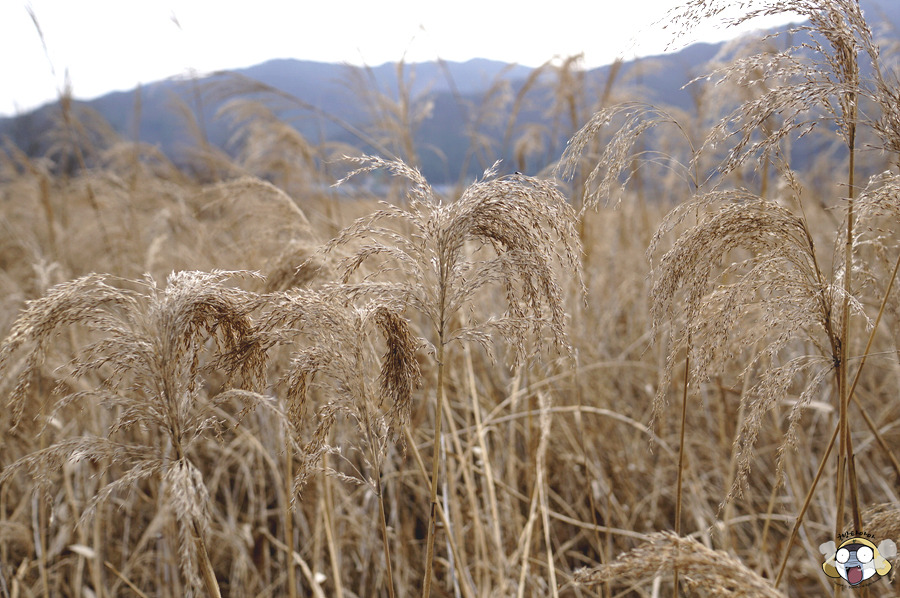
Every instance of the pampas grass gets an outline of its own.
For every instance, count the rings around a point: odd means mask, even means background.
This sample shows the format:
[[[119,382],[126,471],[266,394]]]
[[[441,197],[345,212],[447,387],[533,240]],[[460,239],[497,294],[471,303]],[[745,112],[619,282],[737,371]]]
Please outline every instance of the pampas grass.
[[[731,44],[695,83],[691,109],[648,105],[632,83],[638,71],[622,64],[603,85],[580,70],[578,56],[551,61],[518,86],[497,79],[481,102],[460,95],[469,163],[491,164],[501,147],[535,176],[452,173],[457,187],[443,192],[415,164],[434,149],[415,145],[432,97],[412,93],[414,68],[402,64],[396,90],[370,90],[372,122],[349,124],[264,85],[222,76],[181,108],[199,143],[188,164],[171,162],[134,136],[125,141],[74,102],[64,103],[47,156],[33,156],[5,142],[0,150],[0,339],[0,452],[0,596],[408,596],[412,595],[601,597],[675,595],[818,596],[834,592],[817,548],[840,531],[858,527],[880,540],[897,539],[898,343],[897,85],[891,61],[854,1],[771,1],[746,6],[745,15],[796,9],[811,20],[789,35]],[[361,148],[300,137],[279,115],[283,108],[338,124]],[[234,126],[228,154],[208,144],[198,113],[220,99]],[[673,25],[689,29],[723,4],[697,1],[672,14]],[[811,141],[822,150],[806,162],[795,160]],[[580,126],[561,156],[558,143]]]
[[[82,348],[71,363],[70,377],[76,380],[93,373],[100,374],[100,386],[70,393],[60,399],[56,410],[77,402],[97,402],[115,414],[104,437],[85,436],[61,441],[7,466],[0,477],[1,484],[26,467],[38,483],[51,484],[50,474],[66,464],[87,460],[102,464],[128,464],[127,473],[103,487],[87,504],[81,519],[92,516],[99,504],[149,478],[157,478],[179,527],[179,551],[182,571],[189,588],[220,595],[207,546],[209,531],[208,493],[199,470],[190,457],[191,448],[200,437],[223,424],[213,407],[236,397],[252,405],[258,401],[253,393],[236,391],[244,384],[252,388],[259,383],[264,357],[259,349],[246,344],[253,330],[248,314],[254,305],[252,295],[223,284],[236,273],[184,272],[171,276],[163,290],[153,281],[121,281],[142,287],[143,293],[111,286],[103,276],[88,276],[52,288],[44,298],[32,302],[15,323],[0,350],[0,367],[7,366],[16,354],[25,352],[26,358],[9,401],[15,427],[23,417],[32,381],[60,329],[80,324],[100,337]],[[223,391],[210,398],[202,390],[202,372],[212,359],[240,348],[246,357],[229,372]],[[129,445],[115,441],[116,435],[135,427],[149,430],[152,445]]]
[[[724,142],[731,146],[709,180],[694,175],[695,197],[667,215],[649,249],[652,256],[664,235],[683,226],[683,231],[657,265],[651,298],[655,330],[660,331],[664,322],[677,326],[669,341],[669,356],[654,406],[654,421],[661,415],[679,350],[685,349],[684,401],[689,383],[706,383],[745,351],[751,354],[742,375],[745,381],[761,372],[742,394],[742,418],[735,440],[735,474],[727,502],[746,488],[751,457],[766,413],[799,382],[801,390],[792,410],[779,453],[778,477],[782,476],[784,451],[794,446],[801,414],[821,388],[825,376],[833,372],[838,429],[835,536],[843,529],[846,498],[856,527],[861,527],[860,502],[849,421],[852,345],[855,333],[852,317],[867,316],[858,294],[862,286],[855,278],[863,269],[858,246],[857,132],[865,126],[884,139],[890,137],[883,119],[862,117],[858,106],[867,95],[889,121],[894,108],[883,101],[885,85],[877,45],[856,1],[838,1],[822,3],[763,1],[729,24],[740,24],[756,16],[798,12],[810,21],[798,30],[810,32],[810,42],[778,54],[762,54],[739,59],[719,71],[719,83],[732,80],[744,86],[762,83],[762,94],[743,101],[712,129],[703,145],[697,150],[687,137],[694,172],[706,151]],[[785,160],[786,140],[802,138],[823,122],[833,126],[848,156],[844,179],[835,182],[843,191],[842,217],[832,235],[831,272],[814,239],[801,185]],[[627,118],[601,159],[585,179],[589,197],[595,186],[604,197],[624,176],[629,148],[650,128],[672,120],[658,115],[650,119]],[[742,188],[731,190],[727,176],[752,160],[766,178],[773,165],[789,197],[779,202]],[[572,176],[590,140],[621,111],[627,116],[642,113],[629,106],[599,112],[572,140],[563,161],[563,173]],[[688,2],[671,15],[675,24],[688,28],[719,13],[723,3]],[[803,335],[821,353],[784,359],[781,355]],[[861,73],[860,54],[871,61],[874,81],[865,82]]]
[[[423,596],[430,596],[434,548],[442,422],[445,405],[445,370],[446,348],[454,342],[476,341],[489,350],[488,330],[496,330],[507,342],[518,365],[528,354],[527,336],[530,331],[539,342],[547,331],[557,349],[571,350],[565,330],[562,294],[554,267],[559,262],[581,281],[580,247],[574,227],[574,214],[551,182],[521,175],[495,179],[493,170],[465,190],[459,199],[445,204],[418,171],[399,161],[388,161],[374,156],[355,160],[363,166],[346,178],[381,168],[410,182],[406,207],[388,205],[372,215],[358,220],[327,245],[331,249],[359,239],[363,244],[343,262],[342,282],[349,285],[352,275],[367,261],[380,256],[390,261],[361,282],[349,286],[353,294],[400,298],[403,304],[420,312],[430,325],[437,369],[434,437],[432,450],[431,497]],[[498,318],[468,323],[459,314],[479,292],[495,284],[504,290],[506,311]],[[488,248],[494,255],[476,261],[469,256],[468,244]],[[398,282],[374,280],[396,266],[404,275]],[[382,224],[397,224],[397,230]]]
[[[338,294],[309,291],[293,291],[273,296],[261,328],[284,338],[285,331],[298,330],[306,335],[305,346],[293,353],[288,371],[284,375],[288,416],[292,436],[300,437],[304,430],[309,392],[314,383],[324,385],[327,403],[317,413],[318,424],[311,439],[301,443],[301,456],[303,460],[289,492],[291,505],[321,456],[335,449],[327,444],[327,436],[336,417],[344,417],[356,423],[359,446],[369,472],[357,470],[357,476],[340,476],[356,483],[370,485],[377,497],[384,551],[385,579],[382,583],[394,595],[390,542],[386,520],[382,482],[383,462],[389,454],[389,442],[406,442],[400,430],[408,424],[413,391],[419,386],[421,376],[415,354],[419,343],[412,334],[408,323],[392,304],[374,301],[357,309]],[[383,338],[384,349],[379,359],[381,366],[373,368],[369,337],[377,331]],[[292,459],[293,451],[288,447],[288,460]],[[348,440],[340,444],[356,444]],[[289,526],[287,536],[293,538]]]
[[[601,568],[580,570],[574,575],[575,584],[588,586],[611,580],[628,584],[645,582],[664,572],[677,569],[684,574],[685,584],[690,594],[725,598],[730,597],[776,598],[786,596],[773,588],[770,583],[728,553],[710,549],[693,539],[679,537],[671,533],[662,532],[653,536],[637,548],[621,556],[612,563]]]

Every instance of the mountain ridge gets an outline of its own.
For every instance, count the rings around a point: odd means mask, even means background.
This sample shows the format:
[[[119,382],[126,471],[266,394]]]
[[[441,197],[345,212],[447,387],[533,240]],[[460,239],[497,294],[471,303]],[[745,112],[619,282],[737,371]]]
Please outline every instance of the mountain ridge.
[[[254,66],[192,78],[175,77],[151,83],[129,91],[115,91],[90,100],[75,100],[72,105],[89,108],[102,116],[118,134],[127,139],[134,139],[136,131],[140,141],[159,147],[163,152],[178,161],[182,149],[193,143],[174,106],[180,102],[203,114],[203,126],[212,145],[225,147],[232,133],[227,123],[216,117],[224,102],[205,93],[211,83],[241,86],[236,77],[249,85],[253,81],[291,97],[298,103],[329,114],[334,120],[304,118],[299,108],[284,112],[295,119],[292,125],[313,143],[328,141],[359,143],[337,121],[362,129],[379,103],[398,99],[400,75],[411,99],[432,105],[430,117],[421,122],[419,133],[423,133],[422,144],[443,148],[448,165],[424,164],[423,173],[441,183],[456,179],[454,171],[464,152],[466,126],[464,108],[478,105],[491,87],[502,86],[514,96],[537,69],[478,58],[463,62],[436,61],[410,64],[386,63],[373,68],[283,58],[269,60]],[[41,155],[49,145],[42,137],[51,127],[60,102],[52,102],[23,115],[0,118],[0,137],[6,137],[29,155]],[[679,89],[689,78],[685,76],[678,80],[667,80],[655,95],[671,100],[685,94]],[[606,81],[612,66],[582,71],[589,84],[599,88]],[[690,50],[712,57],[719,45],[699,44]],[[531,109],[524,114],[535,121],[541,120],[540,110]],[[626,62],[621,74],[631,72],[641,61]],[[674,54],[662,59],[674,65],[679,60]],[[427,137],[441,130],[441,137]],[[671,73],[673,68],[662,68],[663,73]],[[494,130],[493,134],[502,136],[502,131]],[[134,121],[139,114],[139,129]]]
[[[278,93],[281,101],[273,104],[276,115],[288,121],[312,144],[328,142],[351,144],[364,151],[379,151],[378,140],[388,136],[378,118],[415,120],[414,147],[424,148],[418,164],[428,179],[443,184],[474,173],[499,158],[512,166],[542,168],[542,163],[523,161],[509,139],[510,126],[521,132],[530,127],[545,137],[545,154],[558,156],[568,136],[590,116],[591,107],[613,75],[615,88],[641,94],[641,100],[690,111],[693,99],[684,84],[707,71],[709,64],[730,42],[708,43],[698,42],[673,52],[567,73],[552,69],[546,71],[480,58],[463,62],[435,61],[405,64],[393,63],[363,67],[290,58],[275,58],[253,66],[195,77],[174,77],[72,104],[98,112],[121,137],[154,145],[177,162],[184,160],[190,146],[197,142],[183,116],[186,111],[192,112],[208,143],[233,153],[237,150],[228,144],[235,134],[237,123],[220,117],[230,92],[245,87],[245,97],[261,98],[263,87]],[[23,115],[0,118],[0,138],[6,138],[29,155],[42,155],[51,145],[45,134],[51,129],[60,104],[55,101]],[[580,77],[583,96],[574,113],[581,122],[569,122],[560,131],[562,115],[550,112],[564,83],[563,76]],[[494,122],[479,113],[491,98],[519,99],[526,87],[535,97],[518,105],[515,122]],[[881,21],[895,27],[900,21],[900,3],[864,0],[866,14],[880,14]],[[479,136],[493,139],[494,146],[472,155],[472,142]],[[472,130],[474,116],[479,118],[479,130]],[[535,72],[545,85],[542,89],[535,83]]]

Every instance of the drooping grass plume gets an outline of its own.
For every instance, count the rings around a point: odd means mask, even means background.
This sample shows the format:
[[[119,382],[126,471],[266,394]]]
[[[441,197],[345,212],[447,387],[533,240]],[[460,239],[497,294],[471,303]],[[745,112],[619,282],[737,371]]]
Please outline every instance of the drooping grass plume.
[[[342,281],[355,294],[395,299],[423,314],[431,326],[432,342],[438,367],[431,477],[431,501],[423,595],[430,595],[437,502],[440,442],[445,390],[444,371],[447,346],[456,341],[476,341],[489,349],[487,330],[496,330],[506,340],[518,364],[529,354],[529,332],[539,343],[547,332],[557,349],[568,350],[562,292],[557,282],[557,264],[567,270],[581,284],[580,246],[574,226],[574,214],[553,183],[521,175],[493,179],[493,170],[467,188],[457,200],[445,203],[417,170],[403,163],[369,156],[353,160],[362,166],[346,178],[381,168],[409,183],[405,207],[387,204],[370,216],[358,220],[327,245],[329,250],[355,241],[361,243],[342,264]],[[457,315],[483,290],[496,285],[504,291],[505,312],[499,317],[463,325]],[[386,261],[363,281],[351,283],[351,276],[366,262],[378,258]],[[386,276],[393,268],[403,275],[399,280]],[[472,257],[478,249],[487,251],[482,259]]]
[[[325,394],[332,413],[348,414],[360,427],[361,437],[370,439],[375,454],[382,454],[389,440],[403,442],[402,427],[408,423],[413,391],[419,386],[420,371],[415,355],[419,344],[406,321],[399,312],[400,302],[387,302],[376,299],[357,308],[341,295],[340,289],[322,290],[297,289],[271,295],[259,328],[269,343],[297,342],[299,346],[292,354],[290,364],[282,382],[286,389],[287,413],[294,430],[299,433],[305,428],[311,386],[316,385]],[[383,352],[376,356],[373,352],[373,335],[381,337]]]
[[[860,285],[853,280],[860,269],[853,264],[857,259],[857,169],[858,137],[866,127],[882,136],[883,143],[891,128],[876,116],[880,110],[889,122],[893,109],[883,98],[890,97],[879,60],[880,52],[857,0],[832,0],[828,2],[782,1],[764,2],[733,22],[740,23],[756,16],[794,12],[808,18],[810,25],[799,28],[811,34],[804,48],[811,51],[811,57],[805,57],[798,47],[791,48],[776,61],[760,55],[724,68],[724,79],[746,77],[748,61],[765,75],[785,82],[773,85],[757,99],[745,102],[715,128],[710,136],[710,144],[737,130],[737,140],[719,170],[726,173],[752,158],[763,162],[772,160],[786,137],[803,135],[822,122],[833,127],[843,143],[848,157],[843,195],[847,198],[842,222],[833,236],[835,262],[828,278],[817,272],[821,296],[822,328],[829,343],[822,352],[833,361],[840,428],[835,535],[843,527],[846,487],[854,523],[860,525],[860,508],[849,423],[852,327],[851,314],[859,305],[854,295]],[[689,22],[713,14],[706,3],[690,2],[679,17]],[[760,140],[756,134],[773,113],[782,117],[779,125]],[[861,65],[861,56],[866,56],[876,79],[866,81]],[[860,104],[867,97],[873,101],[874,117],[860,111]],[[795,201],[801,218],[806,218],[798,193]],[[811,256],[816,259],[810,236]]]
[[[649,540],[632,550],[620,556],[613,562],[595,569],[586,569],[576,572],[574,579],[575,584],[592,585],[607,582],[618,588],[651,585],[654,578],[677,568],[682,575],[682,580],[691,595],[717,597],[782,598],[786,595],[774,588],[769,582],[726,551],[710,549],[694,539],[677,536],[670,532],[662,532],[651,536]]]
[[[401,60],[395,63],[396,73],[396,89],[381,89],[372,67],[367,66],[362,69],[354,69],[349,72],[347,84],[354,93],[362,95],[365,99],[364,105],[370,112],[370,129],[369,134],[377,143],[374,147],[386,148],[390,155],[411,165],[418,166],[421,160],[415,140],[416,133],[422,124],[432,113],[434,106],[433,100],[421,91],[415,91],[416,67]]]
[[[269,258],[263,267],[265,274],[265,291],[270,292],[286,291],[295,288],[305,288],[317,282],[323,284],[333,278],[333,261],[322,255],[318,252],[319,246],[303,239],[290,241],[284,245],[279,253]]]
[[[240,150],[238,161],[246,170],[263,179],[278,182],[278,187],[288,192],[294,191],[306,194],[317,184],[321,184],[320,149],[311,143],[289,122],[280,120],[269,106],[258,100],[239,98],[228,102],[218,111],[223,115],[227,114],[234,122],[234,131],[228,145]]]
[[[300,242],[310,243],[313,237],[310,224],[306,216],[293,199],[282,190],[263,180],[255,177],[241,177],[232,180],[204,187],[192,200],[197,207],[196,218],[207,233],[200,250],[208,252],[208,261],[220,268],[237,269],[262,269],[292,244]]]
[[[640,164],[656,163],[666,169],[677,172],[693,190],[700,184],[699,177],[691,174],[690,164],[680,162],[676,157],[654,149],[636,148],[640,139],[651,130],[664,125],[672,125],[690,148],[691,139],[676,117],[665,110],[645,103],[625,103],[606,107],[598,111],[571,138],[554,171],[565,179],[572,179],[581,168],[594,164],[581,183],[582,189],[577,190],[583,197],[581,212],[598,207],[600,201],[609,201],[615,196],[622,197],[617,192],[627,185],[634,174],[633,166],[636,162]],[[597,137],[605,130],[618,124],[614,135],[598,154],[593,153]],[[688,159],[692,159],[696,152],[692,147]]]
[[[672,339],[673,347],[680,346],[689,335],[694,339],[692,353],[694,375],[702,379],[720,370],[743,350],[757,351],[745,367],[745,376],[761,361],[768,372],[747,394],[749,410],[739,434],[738,476],[729,495],[734,495],[746,479],[752,447],[763,422],[762,417],[789,388],[799,374],[809,371],[811,376],[801,399],[795,405],[786,439],[790,439],[801,412],[818,388],[822,375],[831,371],[830,355],[795,358],[779,366],[771,366],[785,347],[805,336],[814,344],[834,339],[833,318],[834,302],[842,290],[826,283],[820,271],[809,232],[804,221],[772,202],[735,192],[720,195],[724,202],[678,238],[674,246],[661,258],[651,295],[654,326],[658,328],[667,320],[677,319],[686,322],[685,329]],[[670,356],[654,406],[655,417],[659,416],[666,401],[665,393],[674,363]],[[751,257],[733,263],[722,271],[721,260],[733,255],[739,249]],[[713,282],[713,278],[733,280],[726,284]]]
[[[72,392],[58,400],[55,410],[78,403],[98,403],[112,415],[106,437],[79,437],[61,441],[16,462],[3,471],[0,482],[8,482],[25,466],[40,482],[50,482],[48,475],[64,463],[88,459],[104,467],[114,462],[127,465],[127,473],[106,485],[89,503],[83,517],[89,518],[99,504],[147,479],[157,479],[178,524],[181,568],[189,588],[211,595],[220,594],[208,547],[209,524],[208,497],[201,472],[191,459],[192,445],[224,424],[216,409],[235,400],[251,407],[265,400],[253,391],[260,386],[265,358],[261,345],[255,344],[250,313],[257,305],[255,295],[229,285],[230,280],[250,273],[218,272],[179,272],[171,275],[163,288],[153,280],[125,281],[93,274],[52,288],[45,297],[29,302],[0,349],[0,368],[9,369],[15,354],[27,355],[8,405],[19,420],[31,395],[28,391],[35,372],[40,368],[50,344],[62,330],[80,325],[95,337],[73,357],[67,379],[77,380],[99,375],[100,385]],[[225,355],[239,351],[245,357],[226,372],[221,391],[210,393],[203,387],[209,383],[205,375]],[[153,431],[147,444],[123,444],[115,440],[116,436],[136,427]]]
[[[895,540],[898,427],[897,294],[899,202],[896,62],[869,39],[853,4],[762,1],[742,7],[799,6],[823,11],[810,28],[726,45],[710,65],[686,64],[683,82],[699,76],[674,105],[650,106],[642,88],[670,58],[620,64],[598,77],[573,58],[553,59],[522,82],[499,76],[481,96],[459,89],[426,91],[408,63],[401,68],[403,81],[363,92],[375,108],[352,125],[271,87],[216,74],[214,88],[187,87],[198,150],[187,164],[140,143],[138,132],[152,114],[136,103],[128,144],[72,101],[53,130],[50,155],[27,154],[4,140],[0,154],[0,338],[13,334],[0,364],[0,405],[18,392],[17,406],[0,412],[0,596],[179,596],[193,594],[342,597],[417,595],[427,576],[434,595],[588,597],[745,594],[829,595],[817,545],[831,539],[839,486],[857,491],[862,531]],[[230,330],[213,311],[197,330],[170,377],[185,457],[179,461],[155,380],[169,374],[139,374],[160,335],[156,308],[175,287],[231,297],[244,320]],[[521,172],[550,172],[563,140],[583,124],[556,170],[573,183],[556,187],[541,178],[488,176],[466,189],[471,169],[511,156]],[[455,98],[464,125],[449,144],[420,144],[440,124],[427,111]],[[200,282],[164,282],[169,271],[256,270],[265,276]],[[229,152],[218,151],[203,130],[212,109],[235,120]],[[855,152],[850,150],[854,70],[839,71],[840,47],[858,52]],[[335,156],[378,153],[353,165],[362,169],[339,187],[327,188],[346,167]],[[39,304],[60,323],[12,329]],[[455,189],[420,176],[444,159]],[[653,536],[647,561],[615,561]],[[839,367],[847,368],[845,433],[841,431]],[[700,19],[724,1],[690,2]],[[675,520],[692,540],[660,536]],[[582,277],[591,286],[587,302],[578,301]],[[684,399],[681,426],[670,408]],[[577,359],[554,359],[553,344]],[[586,585],[569,583],[582,566]],[[79,308],[69,292],[92,298]]]
[[[390,540],[387,526],[382,481],[385,458],[391,453],[389,443],[396,442],[405,445],[402,429],[409,421],[413,391],[419,386],[421,377],[416,352],[421,343],[415,338],[408,323],[398,310],[402,307],[399,302],[375,299],[359,307],[352,304],[338,288],[324,291],[299,289],[271,295],[259,329],[271,337],[270,342],[298,342],[300,347],[293,351],[288,371],[284,375],[288,420],[296,448],[287,447],[289,460],[295,452],[301,462],[288,493],[292,504],[322,455],[333,450],[326,437],[337,417],[347,418],[356,425],[357,439],[343,438],[337,440],[338,448],[357,446],[365,461],[365,469],[356,468],[356,482],[370,485],[378,500],[386,570],[382,584],[394,595]],[[308,440],[303,437],[306,430],[309,396],[314,388],[324,397],[324,403],[317,411],[315,428]],[[381,355],[374,355],[375,345],[384,346]]]
[[[735,469],[727,499],[735,497],[747,484],[751,456],[765,418],[785,395],[796,393],[778,454],[778,474],[783,473],[785,449],[794,445],[801,417],[816,395],[829,390],[839,425],[835,495],[835,535],[843,528],[847,501],[856,527],[860,526],[860,499],[849,413],[857,323],[868,319],[862,293],[871,280],[860,243],[858,171],[857,158],[863,132],[889,149],[894,108],[886,98],[894,97],[871,30],[856,0],[803,1],[767,0],[749,4],[730,24],[739,24],[760,15],[798,13],[810,21],[794,30],[809,34],[807,41],[780,52],[766,52],[732,62],[711,76],[718,84],[731,83],[758,90],[757,95],[741,99],[734,109],[714,125],[702,145],[691,146],[694,198],[675,207],[663,221],[649,249],[652,257],[668,233],[680,233],[655,267],[651,297],[654,327],[658,334],[665,327],[669,355],[654,404],[654,422],[665,405],[677,353],[688,346],[691,380],[706,385],[738,360],[742,365],[741,419],[735,433]],[[845,164],[831,173],[828,205],[840,205],[829,236],[814,235],[804,196],[807,192],[790,165],[792,144],[818,129],[835,137],[842,147]],[[621,148],[627,148],[655,122],[627,119],[586,181],[615,181],[627,177]],[[571,141],[561,169],[571,177],[591,139],[618,113],[611,109],[600,113]],[[702,20],[716,17],[727,3],[695,0],[670,13],[673,26],[689,29]],[[746,165],[756,166],[757,176],[776,177],[779,198],[772,198],[768,179],[760,183],[761,195],[742,187],[732,188],[732,175]],[[873,179],[865,201],[890,197],[891,176]],[[724,145],[727,149],[715,169],[709,169],[703,158]],[[609,197],[611,188],[607,182],[596,186]],[[822,383],[833,373],[832,390]],[[883,194],[874,189],[878,184],[887,184]]]
[[[574,214],[552,182],[521,175],[493,178],[495,171],[488,171],[484,179],[472,184],[457,200],[444,202],[417,170],[403,163],[370,156],[351,160],[364,165],[341,181],[381,168],[410,182],[406,207],[384,204],[382,209],[353,223],[327,244],[328,250],[357,241],[360,245],[338,268],[343,283],[351,283],[351,276],[365,262],[376,256],[385,258],[405,276],[396,282],[385,276],[388,266],[368,276],[365,282],[353,283],[353,292],[397,298],[425,315],[445,344],[458,339],[486,341],[485,328],[496,328],[506,336],[517,362],[527,357],[526,332],[549,332],[556,346],[566,348],[563,304],[554,264],[560,264],[580,282],[579,244],[574,234]],[[481,289],[496,284],[505,287],[506,311],[498,318],[472,326],[454,327],[452,319]],[[473,259],[469,253],[482,248],[490,250],[484,259]]]

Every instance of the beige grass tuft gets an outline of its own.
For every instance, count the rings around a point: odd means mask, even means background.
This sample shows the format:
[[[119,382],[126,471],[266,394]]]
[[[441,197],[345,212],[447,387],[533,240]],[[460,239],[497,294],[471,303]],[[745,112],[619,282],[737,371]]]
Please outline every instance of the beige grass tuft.
[[[757,598],[782,598],[787,596],[774,588],[771,583],[749,568],[728,552],[710,549],[694,539],[679,537],[669,531],[652,535],[649,541],[622,555],[610,564],[594,569],[583,569],[575,573],[575,584],[593,585],[607,582],[615,587],[649,585],[653,579],[664,573],[670,573],[677,568],[690,595],[724,598],[734,597]]]

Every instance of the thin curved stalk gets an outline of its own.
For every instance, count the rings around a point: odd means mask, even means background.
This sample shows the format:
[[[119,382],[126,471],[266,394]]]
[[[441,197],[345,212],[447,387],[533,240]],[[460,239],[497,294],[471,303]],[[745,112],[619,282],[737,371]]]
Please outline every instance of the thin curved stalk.
[[[192,529],[197,552],[199,559],[202,578],[208,596],[215,598],[221,598],[221,592],[211,563],[206,545],[196,521],[192,522]],[[292,559],[290,553],[288,557]]]
[[[433,445],[430,502],[430,509],[427,540],[425,574],[423,585],[423,598],[429,598],[432,582],[435,533],[435,528],[438,506],[437,493],[440,457],[440,447],[444,394],[443,380],[444,376],[444,359],[445,349],[442,331],[439,336],[437,349],[438,353],[437,358],[438,369],[437,380],[434,435]]]
[[[408,426],[403,426],[404,433],[419,469],[419,471],[423,478],[427,478],[427,470],[421,455],[416,445]],[[448,542],[453,558],[453,563],[459,563],[459,550],[452,535],[448,535]],[[446,528],[450,526],[442,506],[438,502],[437,507],[437,516],[441,519],[442,523]],[[469,587],[468,584],[462,584],[460,587],[465,598],[475,598],[474,589]],[[462,578],[462,572],[459,572]]]
[[[776,588],[783,576],[789,553],[812,497],[834,444],[841,426],[840,421],[835,429],[818,469],[790,535],[775,583]],[[852,383],[849,388],[848,394],[855,399],[854,392],[872,346],[874,338],[884,312],[887,301],[893,287],[900,265],[900,254],[895,264],[877,316],[871,330],[864,352]],[[876,438],[881,438],[875,428],[874,423],[870,423],[870,427],[876,434]],[[869,419],[857,401],[858,405],[863,414],[868,423]],[[896,468],[900,469],[896,464],[896,460],[892,458]]]
[[[691,338],[689,333],[687,341],[687,346],[685,358],[685,366],[683,386],[682,407],[680,430],[679,451],[676,488],[676,499],[674,527],[676,535],[681,536],[681,521],[685,442],[686,419],[689,381],[690,363]],[[673,597],[677,598],[678,594],[679,578],[679,572],[677,566],[673,568]]]
[[[379,507],[380,524],[388,585],[388,592],[389,598],[395,597],[389,538],[387,529],[382,480],[382,458],[378,451],[372,432],[372,426],[366,401],[363,401],[362,407],[367,444],[370,451],[370,460],[375,470],[375,489]]]
[[[332,494],[331,480],[329,476],[324,476],[323,482],[324,486],[324,498],[322,508],[324,519],[325,534],[329,552],[329,556],[334,584],[334,592],[333,596],[336,598],[344,598],[343,590],[341,578],[340,561],[335,540],[334,525],[334,518],[332,512],[333,506],[335,503]],[[329,467],[328,460],[328,456],[326,453],[323,457],[323,468],[327,471]]]
[[[294,534],[292,500],[293,472],[293,452],[290,441],[287,436],[290,432],[285,429],[285,470],[284,493],[284,515],[285,543],[287,547],[286,558],[288,593],[289,598],[297,598],[297,583],[295,566],[293,556],[293,538]]]
[[[773,586],[777,588],[783,576],[789,555],[792,547],[809,506],[813,495],[823,472],[840,430],[840,422],[835,428],[830,441],[820,461],[816,474],[804,500],[804,502],[792,528],[779,569]]]
[[[386,569],[386,574],[388,578],[388,593],[390,598],[394,598],[395,594],[390,552],[390,547],[387,529],[382,485],[380,467],[376,475],[376,491],[378,498],[380,517],[380,524],[382,533],[383,547],[385,555]]]
[[[848,171],[848,205],[844,249],[844,268],[842,310],[838,369],[839,391],[839,400],[840,444],[838,456],[838,468],[836,496],[835,538],[839,537],[843,527],[845,490],[845,480],[849,476],[850,488],[849,487],[853,521],[857,529],[861,528],[858,494],[853,458],[854,454],[848,416],[850,398],[849,383],[850,304],[851,282],[855,216],[854,210],[856,110],[857,94],[853,92],[849,101],[852,108],[847,124],[849,158]]]

